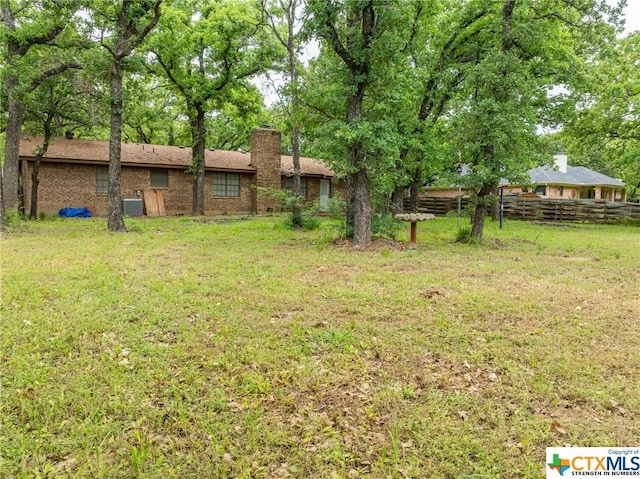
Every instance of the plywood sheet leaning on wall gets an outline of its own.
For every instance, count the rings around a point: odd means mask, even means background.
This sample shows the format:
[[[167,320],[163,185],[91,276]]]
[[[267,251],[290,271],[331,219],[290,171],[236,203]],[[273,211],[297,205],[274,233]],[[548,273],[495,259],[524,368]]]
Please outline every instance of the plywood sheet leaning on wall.
[[[166,216],[166,211],[164,199],[164,194],[162,190],[155,190],[156,192],[156,196],[159,216],[164,217]]]
[[[164,200],[164,195],[162,190],[147,189],[143,191],[143,196],[146,215],[148,217],[153,217],[166,216],[166,210]]]

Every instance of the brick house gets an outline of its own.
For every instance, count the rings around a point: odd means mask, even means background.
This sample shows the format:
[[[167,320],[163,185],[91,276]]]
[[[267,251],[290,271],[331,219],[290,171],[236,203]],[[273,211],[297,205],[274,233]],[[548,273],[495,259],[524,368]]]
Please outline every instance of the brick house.
[[[252,132],[250,153],[209,149],[205,151],[205,215],[261,213],[278,210],[279,206],[275,201],[258,194],[254,185],[277,188],[290,188],[293,169],[292,157],[281,155],[281,134],[272,129],[257,129]],[[90,207],[99,217],[107,214],[108,160],[108,141],[56,138],[50,146],[40,165],[38,197],[38,211],[53,215],[64,207]],[[162,190],[167,215],[192,214],[192,176],[185,171],[191,166],[191,148],[175,146],[123,143],[121,162],[121,194],[123,199],[140,199],[146,189]],[[345,196],[345,186],[321,160],[300,158],[302,194],[309,201],[337,196]],[[31,174],[35,158],[33,150],[41,144],[42,138],[22,138],[20,146],[21,191],[26,212],[30,209]]]
[[[623,182],[582,166],[568,166],[566,154],[558,154],[554,156],[555,163],[554,167],[538,167],[528,171],[531,188],[523,185],[511,184],[504,179],[500,185],[503,189],[505,195],[515,195],[525,193],[532,193],[542,198],[571,199],[601,199],[611,202],[626,202],[626,194]],[[461,194],[467,196],[464,191],[459,191],[458,187],[446,186],[442,187],[425,187],[424,192],[430,197],[454,198]]]

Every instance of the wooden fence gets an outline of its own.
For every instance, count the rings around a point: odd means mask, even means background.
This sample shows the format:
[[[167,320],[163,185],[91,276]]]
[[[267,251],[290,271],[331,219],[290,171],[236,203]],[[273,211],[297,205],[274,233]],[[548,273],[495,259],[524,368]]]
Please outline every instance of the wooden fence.
[[[604,200],[584,199],[562,199],[532,198],[513,196],[504,197],[504,218],[514,218],[528,220],[552,221],[593,222],[613,222],[628,218],[640,220],[640,204],[634,203],[608,202]],[[456,212],[458,208],[458,198],[448,198],[420,197],[418,208],[419,212],[432,213],[438,216],[443,216],[450,212]],[[461,198],[460,206],[465,212],[469,205],[469,198]],[[409,209],[408,201],[404,208]]]
[[[438,216],[444,216],[451,212],[456,212],[458,209],[458,198],[420,197],[418,201],[418,211],[421,213],[432,213]],[[469,199],[464,197],[460,198],[460,200],[462,209],[466,209],[469,203]],[[406,198],[404,205],[405,211],[410,211],[410,200]]]

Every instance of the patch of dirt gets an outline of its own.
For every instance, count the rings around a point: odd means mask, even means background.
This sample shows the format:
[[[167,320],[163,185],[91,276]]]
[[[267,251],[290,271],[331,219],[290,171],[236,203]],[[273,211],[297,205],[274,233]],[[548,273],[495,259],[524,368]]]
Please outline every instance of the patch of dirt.
[[[583,262],[596,261],[596,259],[595,258],[585,257],[570,256],[559,254],[561,255],[557,255],[557,259],[562,259],[568,261]]]
[[[417,249],[417,245],[408,242],[394,241],[382,238],[374,238],[369,246],[362,251],[381,251],[386,250],[401,251]],[[352,245],[352,241],[348,239],[341,239],[333,240],[332,245],[338,248],[350,249],[354,249]]]
[[[235,216],[231,216],[221,215],[223,216],[218,216],[211,218],[194,218],[193,221],[204,224],[217,224],[232,223],[246,221],[250,219],[248,216],[239,217]]]
[[[430,287],[420,292],[419,295],[424,298],[432,300],[445,299],[449,298],[450,292],[445,288]]]

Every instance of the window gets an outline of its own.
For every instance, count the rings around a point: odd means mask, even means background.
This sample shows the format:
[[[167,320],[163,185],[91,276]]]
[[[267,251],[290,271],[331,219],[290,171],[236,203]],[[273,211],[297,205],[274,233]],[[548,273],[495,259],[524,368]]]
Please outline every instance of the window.
[[[535,188],[535,194],[541,196],[546,196],[546,185],[540,185]]]
[[[168,169],[163,169],[154,168],[150,170],[150,186],[153,188],[168,188]]]
[[[108,186],[109,180],[108,167],[98,166],[96,169],[96,194],[108,194]]]
[[[307,179],[305,178],[300,178],[300,193],[303,198],[307,198]],[[293,177],[285,177],[284,180],[284,189],[290,191],[293,189]]]
[[[559,198],[560,197],[563,197],[564,190],[563,186],[559,186],[557,189]]]
[[[240,196],[240,189],[239,174],[235,173],[213,173],[213,195],[217,196],[236,197]]]

